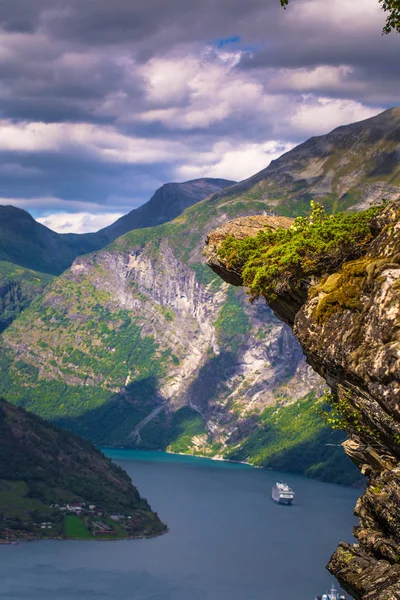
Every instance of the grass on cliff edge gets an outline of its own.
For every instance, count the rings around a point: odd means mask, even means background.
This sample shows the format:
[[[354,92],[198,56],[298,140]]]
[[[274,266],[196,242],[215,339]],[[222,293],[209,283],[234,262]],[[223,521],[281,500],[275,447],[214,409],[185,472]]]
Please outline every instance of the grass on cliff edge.
[[[229,235],[218,249],[218,256],[230,267],[241,268],[244,284],[249,288],[252,300],[263,295],[269,303],[276,299],[277,291],[282,292],[313,275],[331,272],[340,266],[344,261],[357,259],[365,253],[370,242],[373,238],[373,226],[375,217],[383,210],[384,205],[373,207],[359,213],[327,215],[323,206],[311,200],[311,215],[307,217],[297,217],[290,229],[260,230],[256,236],[239,240]]]

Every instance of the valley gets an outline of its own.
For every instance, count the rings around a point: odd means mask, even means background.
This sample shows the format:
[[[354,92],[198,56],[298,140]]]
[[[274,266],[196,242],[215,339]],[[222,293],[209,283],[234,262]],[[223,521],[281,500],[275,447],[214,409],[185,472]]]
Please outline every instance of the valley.
[[[245,292],[228,287],[203,264],[202,246],[208,232],[231,218],[256,214],[296,216],[308,212],[310,198],[317,198],[329,211],[358,210],[385,197],[390,199],[399,193],[398,164],[395,159],[400,133],[400,111],[393,109],[361,123],[342,127],[327,135],[307,141],[274,162],[267,169],[245,181],[220,190],[202,201],[188,200],[189,208],[170,222],[130,231],[89,255],[77,257],[72,266],[46,287],[41,295],[4,332],[1,340],[0,395],[101,445],[158,449],[248,461],[256,465],[292,470],[329,481],[354,484],[360,477],[338,446],[345,436],[326,427],[319,415],[325,384],[306,363],[300,348],[287,326],[279,322],[261,301],[250,307]],[[185,207],[181,199],[179,211]]]

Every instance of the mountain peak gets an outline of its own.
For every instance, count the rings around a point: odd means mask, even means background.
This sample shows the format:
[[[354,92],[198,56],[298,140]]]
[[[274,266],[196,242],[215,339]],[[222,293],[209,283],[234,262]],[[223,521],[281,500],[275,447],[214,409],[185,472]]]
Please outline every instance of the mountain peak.
[[[139,229],[158,225],[172,220],[181,214],[185,209],[215,193],[228,187],[234,184],[235,182],[223,179],[201,178],[180,183],[174,182],[164,184],[155,192],[149,201],[121,218],[111,225],[99,231],[99,235],[104,235],[111,241],[134,229]]]

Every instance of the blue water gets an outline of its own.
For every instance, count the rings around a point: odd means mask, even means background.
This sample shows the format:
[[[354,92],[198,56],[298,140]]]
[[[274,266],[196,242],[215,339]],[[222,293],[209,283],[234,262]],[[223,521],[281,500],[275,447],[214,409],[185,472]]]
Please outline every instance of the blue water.
[[[351,540],[351,528],[356,523],[352,513],[359,491],[317,482],[298,476],[277,473],[235,464],[159,453],[113,450],[107,453],[129,472],[135,484],[171,529],[168,534],[154,539],[112,542],[77,542],[47,541],[0,547],[0,600],[308,600],[323,592],[333,580],[324,567],[339,539]],[[296,491],[296,504],[290,507],[274,504],[270,498],[271,485],[278,479],[285,479]]]

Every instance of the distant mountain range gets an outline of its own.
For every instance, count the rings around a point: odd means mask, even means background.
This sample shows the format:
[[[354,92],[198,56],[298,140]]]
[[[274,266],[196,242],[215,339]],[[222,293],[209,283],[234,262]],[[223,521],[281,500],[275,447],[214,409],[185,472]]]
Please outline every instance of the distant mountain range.
[[[40,224],[27,212],[13,206],[0,206],[0,260],[14,263],[26,268],[57,276],[70,266],[77,256],[100,249],[120,236],[133,229],[154,226],[168,221],[180,215],[184,210],[215,192],[235,183],[221,179],[198,179],[182,183],[170,183],[162,186],[147,203],[124,216],[114,223],[96,233],[82,234],[59,234]]]
[[[369,120],[336,129],[327,135],[311,139],[279,158],[263,171],[245,181],[219,190],[197,203],[186,189],[186,200],[192,204],[174,220],[168,222],[164,208],[171,205],[169,215],[185,206],[175,187],[163,186],[148,203],[90,238],[114,240],[90,255],[78,257],[69,269],[47,286],[39,297],[3,332],[0,350],[0,391],[6,398],[71,429],[100,444],[163,449],[251,461],[256,464],[283,469],[292,469],[329,481],[351,482],[358,476],[336,446],[341,435],[326,428],[314,409],[322,390],[322,382],[305,363],[302,353],[288,328],[281,324],[261,303],[250,307],[243,292],[225,286],[203,263],[201,252],[206,234],[226,220],[240,216],[264,213],[291,216],[308,214],[310,199],[319,199],[329,211],[358,210],[374,202],[400,196],[400,108],[395,108]],[[196,188],[206,194],[204,180]],[[113,239],[129,227],[134,229]]]
[[[204,178],[181,183],[168,183],[159,188],[148,202],[119,219],[114,223],[98,232],[98,236],[105,236],[109,242],[114,241],[118,237],[132,230],[156,226],[172,220],[184,212],[185,209],[221,190],[234,184],[236,182],[223,179],[216,179]]]

